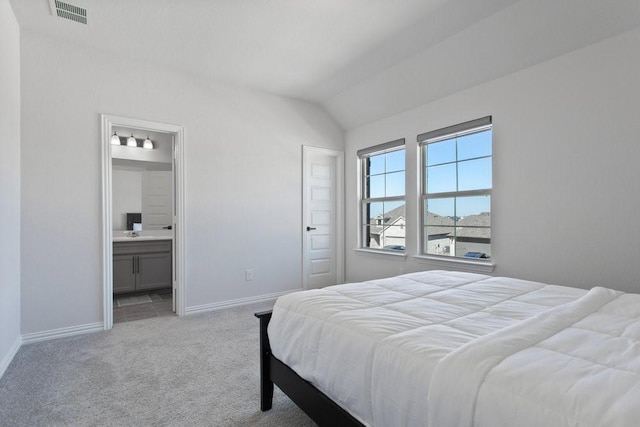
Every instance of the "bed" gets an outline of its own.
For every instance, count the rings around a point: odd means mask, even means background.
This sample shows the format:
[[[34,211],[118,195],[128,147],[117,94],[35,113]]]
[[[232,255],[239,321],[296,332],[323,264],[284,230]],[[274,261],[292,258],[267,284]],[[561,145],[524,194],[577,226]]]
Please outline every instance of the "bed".
[[[636,426],[640,416],[640,296],[599,287],[587,290],[507,278],[459,272],[429,271],[365,282],[341,285],[289,294],[278,298],[272,312],[257,313],[261,324],[261,409],[270,409],[274,383],[320,425],[389,426]]]

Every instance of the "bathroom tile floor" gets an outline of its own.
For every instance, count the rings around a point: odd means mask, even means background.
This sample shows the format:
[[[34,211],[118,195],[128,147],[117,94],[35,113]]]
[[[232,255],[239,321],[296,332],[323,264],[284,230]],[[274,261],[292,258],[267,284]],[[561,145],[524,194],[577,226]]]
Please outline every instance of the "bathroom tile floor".
[[[172,293],[149,293],[148,296],[151,301],[143,303],[118,307],[117,301],[117,297],[114,297],[113,310],[113,320],[114,324],[156,317],[169,316],[176,315],[172,310]]]

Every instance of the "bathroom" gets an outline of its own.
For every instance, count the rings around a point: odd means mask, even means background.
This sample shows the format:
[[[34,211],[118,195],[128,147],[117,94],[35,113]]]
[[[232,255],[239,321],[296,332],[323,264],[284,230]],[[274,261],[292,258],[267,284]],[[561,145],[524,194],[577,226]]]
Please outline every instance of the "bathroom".
[[[111,141],[112,184],[113,304],[113,322],[118,323],[174,314],[175,308],[173,293],[173,226],[174,210],[173,135],[169,134],[114,126]]]

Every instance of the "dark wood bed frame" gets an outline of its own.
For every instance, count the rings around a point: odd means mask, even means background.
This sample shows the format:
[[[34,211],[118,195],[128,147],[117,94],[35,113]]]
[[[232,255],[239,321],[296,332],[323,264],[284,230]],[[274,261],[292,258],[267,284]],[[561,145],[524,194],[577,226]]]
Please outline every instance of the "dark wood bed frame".
[[[261,411],[271,410],[274,387],[274,383],[314,421],[320,426],[351,426],[365,427],[359,421],[310,383],[299,376],[292,369],[272,355],[267,330],[268,325],[273,311],[268,311],[254,313],[260,321],[260,383]]]

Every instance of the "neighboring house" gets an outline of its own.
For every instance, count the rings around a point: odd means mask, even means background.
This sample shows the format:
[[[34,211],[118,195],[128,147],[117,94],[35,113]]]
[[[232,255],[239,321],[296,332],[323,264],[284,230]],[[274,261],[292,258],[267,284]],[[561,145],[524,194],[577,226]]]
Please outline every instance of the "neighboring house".
[[[402,205],[388,212],[384,216],[379,215],[372,221],[370,229],[370,248],[384,248],[396,250],[405,250],[405,206]]]
[[[484,253],[488,259],[491,255],[491,249],[490,245],[491,237],[491,213],[484,212],[477,215],[472,215],[464,217],[458,220],[455,237],[451,238],[452,245],[457,254],[462,255],[472,252],[480,253]]]
[[[427,211],[427,226],[425,230],[426,235],[427,253],[442,255],[456,255],[461,256],[470,252],[484,253],[487,258],[491,256],[490,245],[490,233],[491,215],[487,212],[459,218],[456,223],[453,218],[438,215]],[[390,211],[383,216],[379,215],[373,219],[370,225],[370,247],[400,250],[405,250],[405,206],[403,205]]]
[[[452,242],[451,236],[454,230],[454,221],[452,218],[438,215],[431,212],[427,212],[426,224],[428,224],[424,231],[426,239],[427,249],[425,253],[443,255],[449,255],[456,252],[452,250],[452,246],[455,246],[455,241]]]

